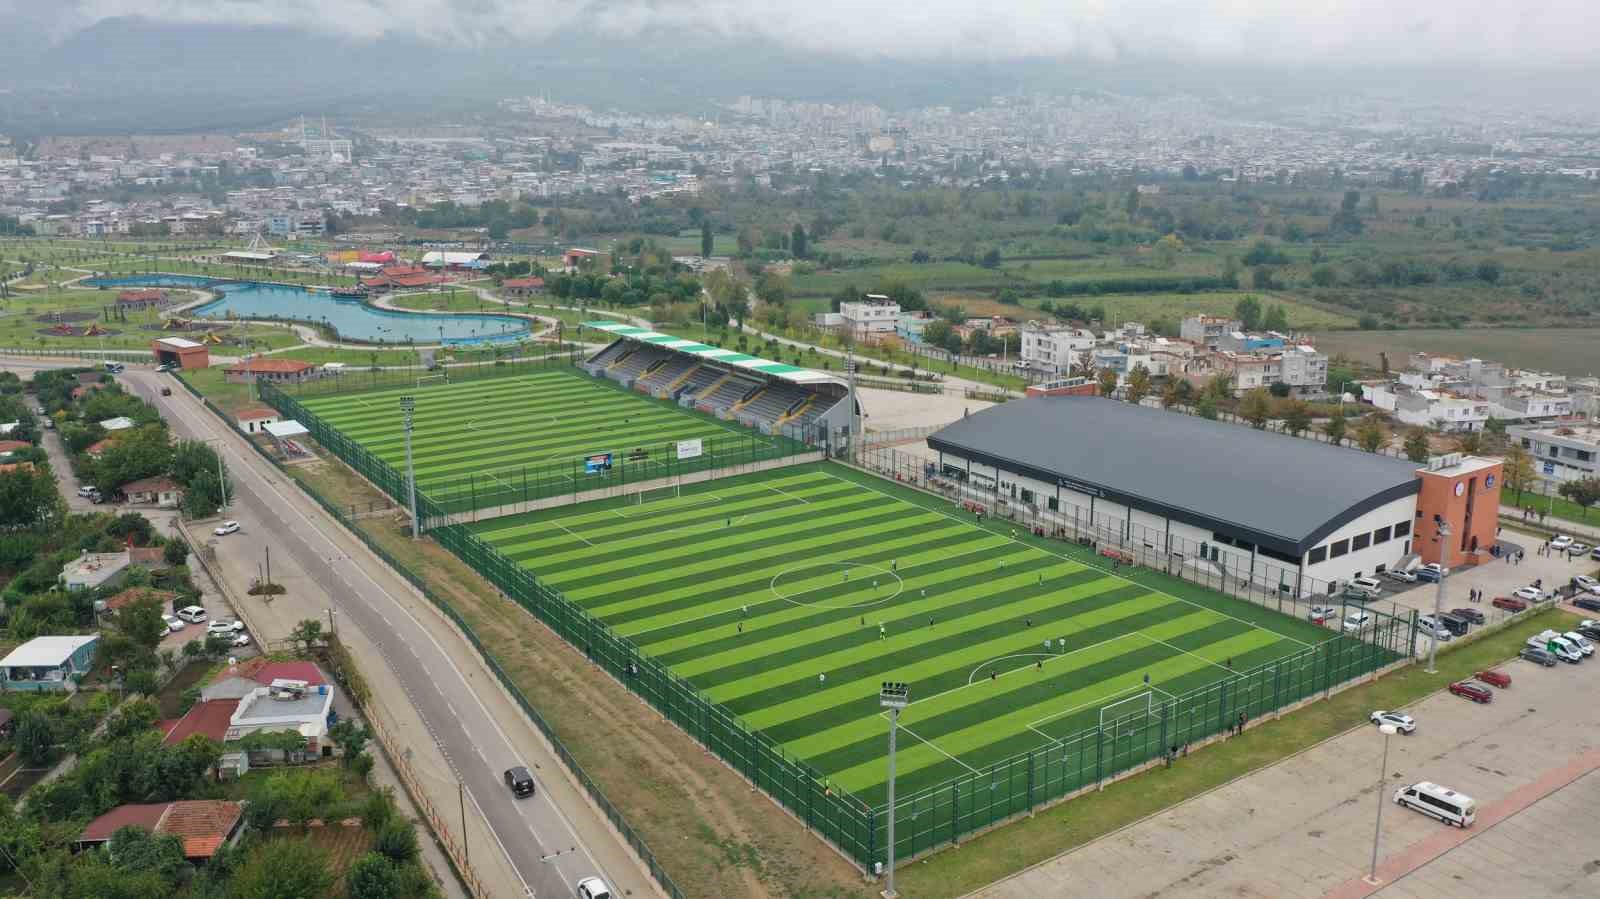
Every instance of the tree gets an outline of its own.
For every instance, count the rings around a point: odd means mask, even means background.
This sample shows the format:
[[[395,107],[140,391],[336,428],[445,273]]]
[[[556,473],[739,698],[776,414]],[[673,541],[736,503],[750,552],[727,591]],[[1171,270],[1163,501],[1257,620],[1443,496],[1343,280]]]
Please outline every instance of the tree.
[[[305,652],[309,653],[310,649],[322,641],[322,623],[316,619],[304,619],[297,624],[291,632],[290,639],[295,642],[301,644]]]
[[[1503,471],[1504,486],[1516,492],[1516,502],[1520,504],[1523,494],[1535,481],[1536,476],[1531,456],[1524,448],[1514,445],[1509,447],[1504,458]]]
[[[368,852],[357,859],[346,872],[346,888],[349,899],[388,899],[401,895],[401,880],[399,870],[389,858],[378,852]]]
[[[1341,444],[1345,436],[1348,423],[1342,409],[1333,413],[1323,427],[1323,431],[1331,443]]]
[[[1282,381],[1274,381],[1270,384],[1268,389],[1272,396],[1279,398],[1286,398],[1290,396],[1292,392],[1292,386]]]
[[[1580,507],[1582,520],[1586,521],[1588,508],[1600,501],[1600,478],[1592,477],[1587,477],[1582,479],[1567,481],[1561,484],[1558,491],[1562,497],[1572,502]]]
[[[1178,385],[1181,380],[1174,378],[1169,380],[1163,387],[1160,398],[1163,409],[1170,409],[1179,404],[1180,399]]]
[[[415,827],[407,818],[396,816],[385,823],[376,836],[373,848],[396,863],[405,863],[416,859],[419,851]]]
[[[1387,438],[1382,422],[1375,412],[1364,417],[1357,431],[1357,442],[1362,449],[1370,453],[1376,453],[1384,444]]]
[[[0,474],[0,529],[9,530],[30,527],[53,519],[65,508],[51,473],[42,467],[18,467]]]
[[[348,767],[357,755],[361,754],[370,739],[370,735],[364,726],[347,719],[339,722],[329,729],[329,737],[341,748],[344,764]]]
[[[1427,461],[1431,454],[1431,448],[1427,433],[1424,429],[1418,427],[1411,430],[1404,441],[1403,449],[1407,458],[1411,461],[1421,463]]]
[[[56,738],[52,720],[48,713],[40,709],[34,708],[22,712],[15,725],[12,742],[18,754],[28,767],[46,767],[52,759]]]
[[[808,236],[802,224],[796,223],[792,229],[790,241],[790,251],[793,256],[800,259],[808,258]]]
[[[1289,331],[1289,324],[1287,314],[1282,304],[1274,304],[1267,308],[1262,320],[1262,326],[1265,330],[1281,332]]]
[[[996,248],[992,248],[985,253],[979,262],[980,266],[990,269],[995,269],[1000,266],[1002,258],[1000,251]]]
[[[1248,392],[1241,401],[1238,408],[1239,415],[1251,424],[1255,429],[1264,429],[1271,413],[1271,404],[1269,394],[1264,390],[1257,388]]]
[[[1311,422],[1310,407],[1302,400],[1292,400],[1285,407],[1283,417],[1285,431],[1295,436],[1300,436],[1310,429]]]
[[[1196,405],[1196,412],[1202,417],[1207,419],[1214,420],[1218,418],[1218,408],[1216,399],[1208,393],[1204,393],[1200,398]]]
[[[701,256],[707,258],[713,256],[714,240],[711,223],[709,219],[702,219],[700,226],[700,240]]]
[[[1251,331],[1257,330],[1261,322],[1262,306],[1259,300],[1253,296],[1246,296],[1237,301],[1235,308],[1235,315],[1245,330]]]
[[[1107,367],[1098,371],[1097,380],[1099,394],[1104,397],[1110,397],[1115,391],[1119,383],[1119,376],[1117,372]]]
[[[1473,431],[1465,431],[1457,435],[1455,441],[1457,451],[1469,455],[1478,453],[1481,449],[1482,442],[1480,433]]]
[[[1219,372],[1208,380],[1204,389],[1204,393],[1215,401],[1220,401],[1232,395],[1234,387],[1233,374],[1226,372]]]
[[[924,328],[922,337],[926,344],[934,346],[944,346],[952,332],[952,325],[943,319],[935,319],[927,324]]]
[[[235,874],[229,886],[228,895],[231,899],[320,899],[331,894],[335,879],[329,867],[327,853],[306,839],[274,839],[263,842],[254,850]]]
[[[164,617],[164,610],[161,602],[153,597],[146,596],[131,603],[118,611],[116,621],[117,630],[137,645],[153,650],[168,632],[168,627]]]
[[[163,548],[163,559],[168,565],[176,567],[186,563],[189,552],[189,548],[186,542],[180,537],[170,537]]]
[[[1128,375],[1126,390],[1126,398],[1128,402],[1137,405],[1151,392],[1151,378],[1149,370],[1142,363],[1136,365]]]
[[[169,881],[174,880],[186,864],[181,838],[171,834],[152,834],[142,827],[128,824],[112,834],[108,847],[110,856],[117,867],[130,873],[154,873]]]

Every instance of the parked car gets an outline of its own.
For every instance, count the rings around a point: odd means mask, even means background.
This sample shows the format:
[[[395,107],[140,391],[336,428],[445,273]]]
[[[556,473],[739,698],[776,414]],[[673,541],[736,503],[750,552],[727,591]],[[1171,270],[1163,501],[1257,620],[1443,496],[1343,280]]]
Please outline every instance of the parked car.
[[[86,498],[99,491],[93,485],[80,485],[77,490],[77,495],[81,497]]]
[[[1576,542],[1567,547],[1567,554],[1569,558],[1580,557],[1587,554],[1591,551],[1592,547],[1586,544]]]
[[[1521,599],[1503,596],[1496,597],[1490,602],[1494,607],[1513,612],[1520,612],[1528,609],[1528,603]]]
[[[244,630],[244,624],[236,619],[228,618],[212,620],[207,627],[207,632],[212,635],[219,634],[225,635]]]
[[[1589,641],[1584,635],[1576,631],[1570,631],[1559,635],[1565,638],[1568,642],[1574,644],[1584,657],[1588,657],[1593,655],[1595,651],[1594,644]]]
[[[1464,829],[1472,824],[1475,819],[1475,801],[1470,797],[1443,786],[1429,782],[1422,782],[1407,786],[1403,786],[1394,793],[1394,801],[1401,806],[1408,807],[1439,820],[1448,825],[1453,824]]]
[[[1400,732],[1408,735],[1413,733],[1417,725],[1411,716],[1398,712],[1379,710],[1371,713],[1369,719],[1373,724],[1380,725],[1388,724],[1393,726]]]
[[[1591,560],[1600,561],[1600,546],[1598,546],[1591,551],[1590,556]],[[46,428],[52,427],[53,423],[48,417],[44,421]]]
[[[1519,658],[1547,667],[1554,667],[1558,661],[1554,655],[1543,649],[1525,645],[1519,652]]]
[[[1514,596],[1531,602],[1539,600],[1543,595],[1541,589],[1530,585],[1514,591]]]
[[[207,613],[203,607],[196,605],[191,605],[181,609],[176,613],[178,617],[191,623],[198,623],[207,620]]]
[[[162,616],[170,633],[175,633],[184,629],[185,625],[184,621],[170,614],[166,614]]]
[[[1570,546],[1574,542],[1572,537],[1568,535],[1558,535],[1551,540],[1549,545],[1551,549],[1559,551],[1564,550]]]
[[[1583,596],[1573,600],[1572,605],[1580,609],[1593,612],[1600,612],[1600,597],[1595,597]]]
[[[1600,581],[1593,577],[1586,575],[1577,575],[1572,579],[1581,592],[1590,592],[1600,594]]]
[[[1465,680],[1452,683],[1448,688],[1449,692],[1481,704],[1492,701],[1493,691],[1486,685],[1474,680]]]
[[[1358,577],[1352,579],[1346,587],[1346,593],[1356,592],[1364,594],[1369,598],[1375,599],[1382,596],[1382,585],[1375,578],[1367,577]]]
[[[1498,670],[1487,670],[1478,672],[1474,675],[1474,679],[1501,689],[1511,686],[1512,680],[1510,676]]]
[[[1526,642],[1527,646],[1547,651],[1557,659],[1572,664],[1577,664],[1581,662],[1583,657],[1581,650],[1561,636],[1552,631],[1546,631],[1540,634],[1528,638]]]
[[[503,776],[507,786],[514,796],[521,797],[532,796],[535,792],[535,783],[528,770],[522,766],[515,766],[505,771]]]
[[[249,635],[243,632],[239,632],[234,634],[230,641],[230,645],[237,647],[248,646],[251,642]]]
[[[1394,580],[1406,583],[1414,583],[1417,579],[1417,575],[1411,571],[1400,569],[1391,569],[1383,573],[1388,577]]]
[[[1470,624],[1467,620],[1450,613],[1441,613],[1438,617],[1439,622],[1447,629],[1453,637],[1463,636],[1468,632]]]
[[[1418,627],[1421,632],[1441,643],[1448,642],[1454,638],[1452,631],[1442,622],[1436,622],[1432,616],[1425,615],[1418,618]]]
[[[1370,626],[1372,622],[1372,615],[1360,612],[1352,612],[1345,616],[1342,627],[1345,632],[1352,633],[1357,633]]]
[[[575,891],[578,899],[613,899],[614,895],[604,881],[598,877],[591,877],[581,880],[576,886]]]
[[[1575,628],[1578,633],[1592,640],[1600,640],[1600,621],[1585,619]]]
[[[1416,570],[1415,574],[1419,580],[1429,582],[1436,582],[1442,578],[1444,573],[1442,567],[1437,563],[1429,563]]]
[[[237,521],[229,520],[214,529],[214,535],[219,536],[224,536],[233,534],[239,532],[241,528]]]
[[[1484,615],[1476,609],[1470,608],[1458,608],[1453,610],[1449,613],[1474,625],[1481,625],[1485,623],[1486,619]]]
[[[1338,617],[1339,612],[1339,608],[1334,606],[1327,606],[1318,605],[1312,606],[1308,614],[1308,620],[1317,624],[1321,624]]]

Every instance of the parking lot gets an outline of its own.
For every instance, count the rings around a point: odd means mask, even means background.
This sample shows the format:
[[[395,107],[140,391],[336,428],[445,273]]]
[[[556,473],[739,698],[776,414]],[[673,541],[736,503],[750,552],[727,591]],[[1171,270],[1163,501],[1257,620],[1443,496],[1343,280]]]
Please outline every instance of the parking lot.
[[[1391,737],[1382,788],[1381,870],[1390,870],[1388,895],[1573,896],[1563,885],[1591,879],[1584,866],[1594,860],[1596,842],[1586,816],[1562,827],[1539,830],[1538,856],[1551,866],[1548,875],[1526,869],[1533,858],[1509,866],[1502,860],[1528,832],[1565,805],[1594,794],[1600,760],[1600,707],[1591,700],[1600,672],[1600,655],[1580,664],[1543,668],[1517,660],[1501,667],[1515,682],[1485,706],[1439,692],[1405,710],[1418,721],[1415,735]],[[1376,889],[1359,881],[1370,865],[1383,739],[1373,726],[1360,727],[976,893],[988,899],[1050,895],[1272,897],[1368,896]],[[1424,779],[1443,784],[1476,798],[1480,825],[1467,830],[1445,829],[1438,821],[1393,804],[1395,789]]]

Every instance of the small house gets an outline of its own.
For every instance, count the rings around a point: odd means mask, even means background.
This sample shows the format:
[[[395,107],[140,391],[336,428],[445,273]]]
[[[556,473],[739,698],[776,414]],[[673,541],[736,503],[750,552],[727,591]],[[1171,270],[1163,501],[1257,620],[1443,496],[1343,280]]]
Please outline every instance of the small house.
[[[276,423],[281,419],[280,413],[270,407],[257,405],[248,407],[235,414],[238,428],[248,434],[263,433],[266,426]]]
[[[229,383],[251,383],[262,380],[278,383],[300,383],[315,377],[318,368],[315,364],[299,360],[283,358],[266,358],[257,356],[224,368],[224,380]]]
[[[129,482],[119,487],[131,504],[154,505],[160,508],[169,509],[178,507],[182,499],[182,491],[180,486],[169,477],[158,476]]]
[[[41,636],[24,643],[0,660],[0,687],[7,691],[69,691],[77,689],[72,676],[88,673],[91,669],[99,640],[97,635],[81,636]]]
[[[61,574],[61,580],[68,591],[92,589],[117,585],[125,575],[131,562],[129,552],[125,550],[117,553],[92,553],[86,552],[66,565]]]
[[[80,850],[106,845],[117,831],[129,826],[138,827],[156,835],[172,835],[181,839],[184,857],[191,862],[210,860],[224,846],[236,841],[242,829],[244,807],[240,802],[225,800],[181,800],[173,802],[121,805],[90,821],[75,842],[75,847]]]
[[[502,284],[502,294],[508,298],[525,298],[544,294],[545,284],[543,277],[533,276],[534,277],[506,279]]]

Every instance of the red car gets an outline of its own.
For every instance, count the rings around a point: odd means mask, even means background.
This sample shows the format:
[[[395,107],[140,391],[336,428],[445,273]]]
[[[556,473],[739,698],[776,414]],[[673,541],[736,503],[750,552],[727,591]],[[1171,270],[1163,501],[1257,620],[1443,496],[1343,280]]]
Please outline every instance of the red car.
[[[1470,680],[1452,683],[1448,688],[1449,692],[1479,703],[1489,703],[1492,699],[1492,691],[1487,686]]]
[[[1497,608],[1514,612],[1520,612],[1528,609],[1528,602],[1517,598],[1505,596],[1495,597],[1492,601],[1492,605]]]
[[[1487,670],[1478,672],[1474,675],[1475,679],[1501,689],[1511,686],[1512,680],[1510,676],[1502,672],[1495,670]]]

